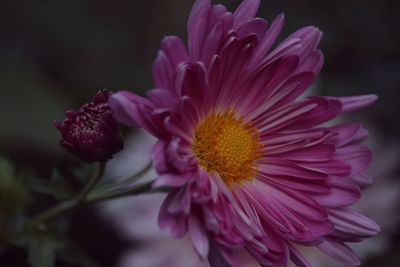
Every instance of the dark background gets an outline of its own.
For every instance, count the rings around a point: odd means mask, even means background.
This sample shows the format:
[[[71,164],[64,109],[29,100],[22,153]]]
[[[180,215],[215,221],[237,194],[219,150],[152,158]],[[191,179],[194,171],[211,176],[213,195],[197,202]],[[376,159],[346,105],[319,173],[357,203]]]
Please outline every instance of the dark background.
[[[112,90],[128,89],[141,93],[152,87],[151,66],[163,35],[173,35],[185,37],[186,21],[192,2],[184,0],[159,0],[145,1],[123,0],[60,0],[24,1],[0,1],[0,153],[12,159],[18,166],[31,168],[44,177],[49,174],[55,165],[66,169],[78,163],[58,146],[59,135],[52,124],[54,119],[63,119],[66,109],[75,109],[90,99],[97,90],[104,88]],[[341,1],[333,0],[269,0],[263,2],[258,16],[271,20],[282,11],[286,16],[286,25],[280,39],[300,27],[313,24],[323,30],[324,36],[321,46],[325,56],[325,65],[316,86],[319,93],[329,95],[377,94],[380,100],[370,108],[358,114],[380,139],[391,140],[398,144],[400,133],[400,87],[400,5],[398,0]],[[107,226],[102,224],[90,210],[74,212],[71,234],[92,256],[96,257],[107,266],[111,266],[125,246]],[[400,236],[394,235],[388,250],[384,255],[370,259],[364,266],[399,266]],[[8,251],[0,257],[0,266],[25,266],[16,264],[26,256],[20,251]],[[220,0],[232,10],[240,1]],[[399,173],[399,167],[394,172]]]

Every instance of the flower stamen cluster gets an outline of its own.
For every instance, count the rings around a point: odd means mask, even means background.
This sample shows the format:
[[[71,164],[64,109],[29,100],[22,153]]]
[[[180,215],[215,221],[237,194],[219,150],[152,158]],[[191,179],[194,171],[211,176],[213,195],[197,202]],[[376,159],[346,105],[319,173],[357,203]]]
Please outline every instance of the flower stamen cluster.
[[[195,131],[195,135],[193,145],[193,150],[201,166],[209,173],[217,172],[228,186],[232,183],[240,183],[244,181],[249,181],[253,179],[257,166],[255,162],[260,156],[260,149],[261,145],[259,141],[258,130],[250,125],[252,123],[244,123],[242,118],[235,118],[233,111],[226,111],[222,113],[212,113],[202,122],[198,125]]]

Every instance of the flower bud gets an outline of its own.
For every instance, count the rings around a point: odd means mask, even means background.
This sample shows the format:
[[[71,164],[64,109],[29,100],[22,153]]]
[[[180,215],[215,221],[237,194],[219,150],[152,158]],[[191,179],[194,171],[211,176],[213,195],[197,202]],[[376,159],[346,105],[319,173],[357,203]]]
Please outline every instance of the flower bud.
[[[123,143],[118,122],[114,119],[112,111],[108,104],[108,98],[112,93],[104,88],[98,92],[92,101],[82,106],[77,112],[69,111],[66,114],[66,118],[61,122],[56,121],[55,125],[62,135],[62,139],[60,141],[60,145],[86,162],[91,163],[97,161],[103,162],[113,157],[112,156],[123,148]]]

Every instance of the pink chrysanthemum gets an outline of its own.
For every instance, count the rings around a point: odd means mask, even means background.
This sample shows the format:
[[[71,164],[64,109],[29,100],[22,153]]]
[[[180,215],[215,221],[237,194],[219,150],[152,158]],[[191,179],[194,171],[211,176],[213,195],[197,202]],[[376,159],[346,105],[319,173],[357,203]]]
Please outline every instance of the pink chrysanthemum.
[[[298,250],[297,246],[315,246],[329,255],[349,265],[358,265],[358,258],[344,242],[358,242],[377,233],[380,229],[374,222],[348,208],[360,198],[360,188],[370,183],[366,170],[372,158],[371,152],[360,143],[368,135],[359,123],[346,123],[333,126],[320,125],[345,112],[357,110],[377,100],[373,95],[349,97],[309,97],[304,99],[299,97],[312,83],[322,67],[323,57],[317,47],[322,34],[316,27],[307,27],[300,29],[270,51],[283,25],[283,16],[278,16],[269,27],[267,21],[255,17],[260,0],[244,0],[234,13],[229,13],[223,5],[211,5],[209,0],[199,0],[194,4],[188,23],[188,49],[178,37],[166,37],[153,67],[155,87],[146,98],[127,92],[120,92],[110,97],[110,104],[119,120],[128,125],[139,125],[159,139],[153,150],[154,165],[159,175],[154,187],[166,186],[173,188],[164,202],[159,215],[159,226],[179,238],[189,232],[196,252],[204,259],[208,257],[211,266],[238,266],[238,253],[243,247],[263,266],[287,266],[289,258],[298,266],[311,266]]]

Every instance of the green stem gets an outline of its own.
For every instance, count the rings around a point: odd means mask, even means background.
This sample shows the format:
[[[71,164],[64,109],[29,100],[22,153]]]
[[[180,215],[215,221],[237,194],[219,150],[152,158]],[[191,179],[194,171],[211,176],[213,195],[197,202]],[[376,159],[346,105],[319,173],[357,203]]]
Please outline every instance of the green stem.
[[[105,162],[101,162],[99,166],[80,193],[76,197],[72,199],[58,204],[40,213],[30,220],[32,223],[36,224],[47,220],[58,215],[67,211],[73,208],[79,204],[84,202],[88,194],[94,186],[102,177],[105,169]]]
[[[153,181],[148,182],[137,186],[132,188],[127,189],[123,188],[116,189],[108,192],[94,192],[90,194],[93,188],[101,178],[103,175],[105,167],[105,163],[101,163],[98,169],[85,186],[83,190],[74,198],[70,200],[60,203],[40,213],[34,217],[30,221],[31,223],[36,224],[43,222],[61,214],[69,210],[74,208],[80,204],[89,203],[95,203],[112,199],[115,199],[128,196],[132,196],[147,192],[157,192],[155,191],[151,191],[151,185]],[[129,181],[143,175],[147,171],[150,169],[151,164],[148,165],[141,171],[130,178]],[[117,184],[118,186],[122,185],[127,184],[126,180]],[[161,192],[165,189],[160,189],[159,192]]]
[[[149,181],[151,182],[144,183],[132,188],[126,189],[115,190],[108,193],[102,194],[98,194],[88,195],[88,196],[85,202],[87,203],[91,203],[104,201],[124,197],[137,195],[143,193],[148,193],[159,192],[157,191],[152,191],[152,185],[153,181]]]
[[[142,169],[134,175],[118,179],[118,180],[101,184],[100,184],[94,188],[93,192],[100,193],[98,192],[103,192],[109,188],[110,184],[115,188],[123,186],[126,186],[132,183],[145,174],[151,169],[152,163],[151,161],[145,165],[143,169]]]
[[[95,173],[93,175],[85,186],[83,190],[80,192],[76,198],[78,201],[79,202],[83,202],[88,194],[102,177],[104,173],[106,163],[105,162],[101,162],[99,167]]]
[[[29,221],[33,224],[37,224],[39,223],[47,220],[71,209],[76,206],[79,202],[76,199],[72,199],[58,204],[40,213]]]

